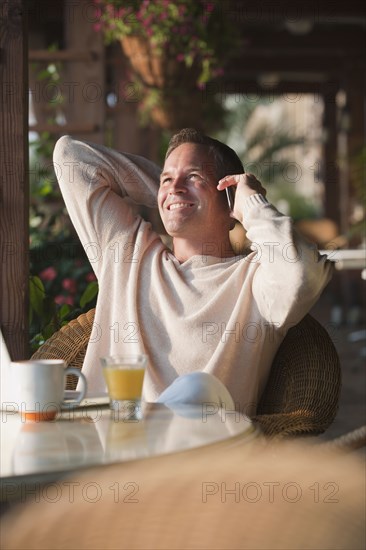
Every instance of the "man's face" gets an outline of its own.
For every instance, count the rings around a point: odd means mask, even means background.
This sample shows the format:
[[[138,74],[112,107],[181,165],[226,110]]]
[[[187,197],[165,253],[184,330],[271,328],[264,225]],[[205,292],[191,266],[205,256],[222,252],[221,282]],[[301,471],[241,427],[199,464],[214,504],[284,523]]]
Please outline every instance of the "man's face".
[[[185,143],[176,148],[167,158],[161,175],[160,188],[158,194],[158,204],[161,217],[167,233],[173,237],[195,238],[200,235],[213,241],[224,232],[228,233],[231,221],[227,204],[223,192],[218,191],[216,187],[218,183],[215,164],[206,147],[199,144]]]

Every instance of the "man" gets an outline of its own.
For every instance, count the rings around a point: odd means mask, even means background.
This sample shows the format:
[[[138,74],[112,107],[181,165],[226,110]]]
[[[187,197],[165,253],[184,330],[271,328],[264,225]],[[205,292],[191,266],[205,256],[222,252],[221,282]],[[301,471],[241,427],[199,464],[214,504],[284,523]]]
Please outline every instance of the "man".
[[[54,158],[56,172],[69,213],[87,253],[99,282],[99,292],[94,327],[83,367],[90,393],[105,388],[98,357],[115,353],[146,353],[150,359],[144,385],[144,397],[147,401],[180,402],[217,401],[249,415],[254,413],[267,379],[273,358],[288,329],[299,322],[315,302],[330,277],[331,267],[325,257],[319,257],[313,247],[295,234],[291,219],[279,213],[265,198],[266,193],[260,182],[252,175],[245,175],[242,164],[234,151],[225,145],[192,129],[186,129],[173,136],[169,145],[162,173],[158,167],[144,158],[73,140],[66,135],[56,143]],[[133,203],[159,208],[164,227],[173,240],[172,251],[167,248],[148,223],[137,214]],[[242,223],[254,250],[246,256],[236,256],[229,239],[234,217]],[[225,187],[236,187],[235,202],[231,213],[226,200]]]

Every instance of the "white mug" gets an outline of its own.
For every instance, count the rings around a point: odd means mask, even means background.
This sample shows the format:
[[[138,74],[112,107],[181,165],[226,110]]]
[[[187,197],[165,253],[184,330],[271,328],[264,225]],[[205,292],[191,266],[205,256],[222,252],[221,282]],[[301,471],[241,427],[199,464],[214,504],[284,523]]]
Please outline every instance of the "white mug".
[[[61,407],[72,408],[78,405],[85,396],[87,388],[87,383],[84,375],[76,368],[70,367],[66,368],[66,364],[64,360],[48,359],[34,360],[17,361],[11,362],[11,368],[13,381],[18,409],[23,419],[36,421],[45,420],[54,420],[57,414],[61,411]],[[80,378],[82,382],[80,394],[76,400],[65,402],[65,395],[66,375],[73,374]]]

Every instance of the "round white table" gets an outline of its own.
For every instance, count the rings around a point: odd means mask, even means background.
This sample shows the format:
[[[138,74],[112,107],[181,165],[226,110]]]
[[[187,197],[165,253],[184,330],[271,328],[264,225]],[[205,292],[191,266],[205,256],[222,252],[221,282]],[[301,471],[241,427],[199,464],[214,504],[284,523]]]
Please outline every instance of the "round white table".
[[[30,485],[47,483],[65,476],[78,469],[93,466],[116,463],[190,450],[222,442],[229,444],[246,443],[258,437],[259,433],[248,418],[237,412],[227,411],[210,404],[206,406],[181,406],[179,410],[173,410],[163,405],[147,403],[145,407],[142,419],[129,421],[118,418],[105,406],[89,407],[61,413],[55,421],[47,422],[24,422],[18,413],[1,411],[1,441],[0,474],[1,502],[18,498]]]

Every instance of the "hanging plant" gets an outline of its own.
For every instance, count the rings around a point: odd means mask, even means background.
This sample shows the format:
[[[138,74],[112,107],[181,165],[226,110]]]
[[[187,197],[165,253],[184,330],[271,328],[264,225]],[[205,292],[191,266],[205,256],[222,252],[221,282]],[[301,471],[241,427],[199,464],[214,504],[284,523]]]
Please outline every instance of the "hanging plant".
[[[215,1],[189,0],[172,2],[168,0],[147,0],[126,2],[122,0],[95,0],[95,30],[104,34],[107,43],[119,40],[125,53],[144,88],[144,100],[141,105],[142,110],[150,115],[163,127],[178,127],[189,118],[194,119],[208,109],[208,101],[215,101],[214,97],[208,98],[202,93],[207,83],[223,74],[223,60],[234,45],[233,31],[222,11],[222,3]],[[165,117],[164,110],[170,112]]]

